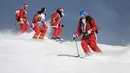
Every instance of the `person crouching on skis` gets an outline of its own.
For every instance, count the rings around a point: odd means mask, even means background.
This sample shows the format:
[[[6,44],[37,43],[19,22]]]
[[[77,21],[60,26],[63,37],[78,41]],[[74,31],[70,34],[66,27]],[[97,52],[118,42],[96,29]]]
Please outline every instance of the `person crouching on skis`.
[[[24,32],[28,32],[29,28],[28,27],[29,23],[27,17],[27,12],[26,11],[28,7],[28,4],[24,4],[23,8],[19,9],[16,10],[16,15],[15,13],[16,21],[20,24],[20,28],[17,34],[19,35],[23,33]]]
[[[62,8],[58,8],[55,13],[52,14],[51,19],[51,27],[52,27],[54,31],[52,37],[50,38],[56,40],[59,39],[57,40],[61,39],[62,29],[64,26],[63,24],[62,26],[61,19],[64,15],[64,10]]]
[[[92,54],[92,51],[91,53],[90,48],[95,52],[102,52],[98,46],[97,45],[97,41],[96,43],[97,39],[96,41],[97,37],[96,39],[96,33],[98,29],[98,28],[94,20],[91,16],[87,14],[86,10],[82,10],[81,12],[80,10],[80,17],[81,15],[79,22],[78,28],[76,33],[74,35],[73,33],[73,38],[75,41],[75,38],[81,35],[82,35],[81,44],[82,47],[85,53],[89,55],[90,54]]]
[[[43,7],[44,8],[40,8],[42,9],[36,13],[33,18],[33,22],[31,26],[31,27],[35,32],[34,36],[32,37],[35,39],[44,39],[45,33],[46,35],[47,30],[48,26],[47,28],[45,17],[46,17],[46,13],[47,9]]]

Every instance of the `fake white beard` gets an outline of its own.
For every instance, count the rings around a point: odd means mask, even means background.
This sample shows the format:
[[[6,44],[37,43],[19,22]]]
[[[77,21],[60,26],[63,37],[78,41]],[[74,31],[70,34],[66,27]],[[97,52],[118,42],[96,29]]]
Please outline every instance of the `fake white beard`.
[[[62,11],[61,15],[62,13],[62,16],[66,16],[65,15]]]
[[[82,19],[82,23],[85,24],[86,24],[86,19]]]

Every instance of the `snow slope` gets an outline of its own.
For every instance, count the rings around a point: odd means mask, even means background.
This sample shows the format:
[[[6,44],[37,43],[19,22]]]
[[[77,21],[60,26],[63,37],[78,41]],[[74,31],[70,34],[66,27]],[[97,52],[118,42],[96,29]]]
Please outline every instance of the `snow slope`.
[[[99,47],[103,50],[103,53],[101,54],[95,54],[91,56],[87,57],[83,59],[70,57],[66,56],[67,55],[77,55],[76,49],[75,42],[65,42],[61,44],[60,44],[57,42],[50,40],[46,38],[44,41],[36,40],[32,40],[31,38],[33,33],[27,34],[23,34],[20,36],[15,36],[14,34],[10,33],[1,33],[0,36],[0,73],[130,73],[130,50],[130,46],[115,46],[99,44],[98,43]],[[79,52],[80,50],[80,55],[83,56],[85,55],[80,45],[80,42],[78,42]],[[56,56],[58,55],[65,55],[63,56]]]

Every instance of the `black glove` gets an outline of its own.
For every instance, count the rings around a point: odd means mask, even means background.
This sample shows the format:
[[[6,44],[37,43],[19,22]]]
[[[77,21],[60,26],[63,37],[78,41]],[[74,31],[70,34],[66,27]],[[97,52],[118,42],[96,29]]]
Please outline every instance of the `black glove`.
[[[61,25],[62,29],[64,26],[65,25]]]

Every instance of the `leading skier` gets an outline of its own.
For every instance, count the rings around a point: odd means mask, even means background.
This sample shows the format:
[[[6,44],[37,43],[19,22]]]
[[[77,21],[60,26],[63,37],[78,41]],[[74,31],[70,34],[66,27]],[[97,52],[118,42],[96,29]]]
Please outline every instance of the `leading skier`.
[[[97,41],[96,43],[97,40],[96,33],[98,29],[98,28],[93,18],[89,15],[88,14],[86,11],[87,10],[81,10],[80,12],[80,16],[81,16],[79,20],[79,24],[78,27],[77,32],[73,34],[73,38],[75,41],[75,38],[80,37],[78,36],[82,35],[81,44],[82,47],[85,53],[89,55],[90,54],[92,54],[91,49],[90,51],[90,47],[94,52],[102,52],[100,48],[97,46]]]

